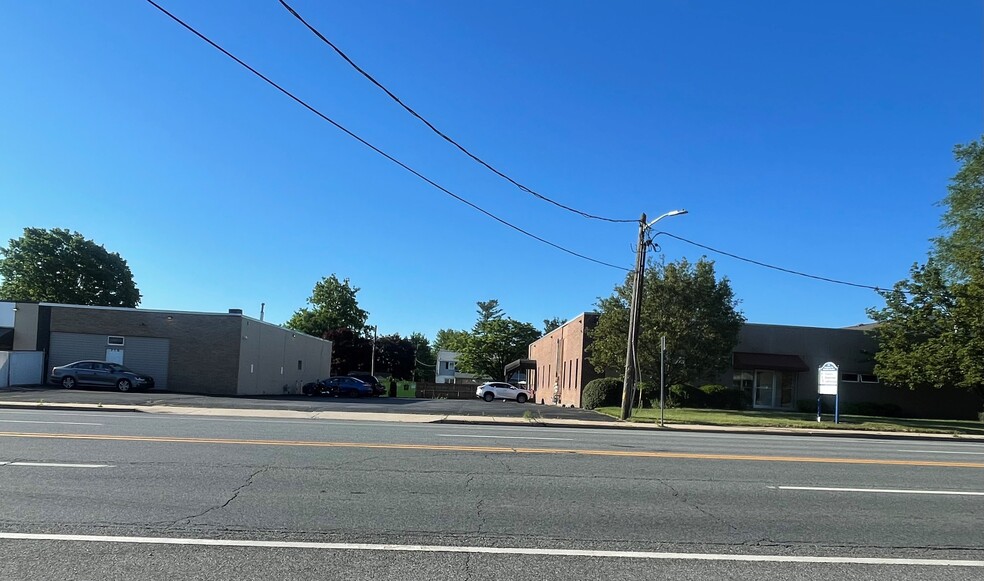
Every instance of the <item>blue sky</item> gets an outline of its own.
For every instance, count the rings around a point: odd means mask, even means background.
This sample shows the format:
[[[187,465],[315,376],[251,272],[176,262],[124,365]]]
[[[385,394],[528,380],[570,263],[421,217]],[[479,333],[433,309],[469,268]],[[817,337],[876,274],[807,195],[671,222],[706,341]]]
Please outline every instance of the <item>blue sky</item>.
[[[474,2],[402,1],[326,2],[293,0],[291,4],[353,59],[446,133],[518,181],[553,199],[591,213],[629,219],[685,207],[691,214],[662,221],[661,228],[695,242],[782,267],[868,285],[890,286],[926,255],[930,238],[938,234],[939,206],[954,170],[952,146],[979,138],[984,128],[984,10],[980,1],[746,2],[664,0],[651,2]],[[543,318],[575,316],[609,294],[625,273],[570,256],[514,232],[424,183],[298,106],[143,2],[5,2],[0,23],[0,243],[19,236],[24,227],[69,227],[121,254],[132,268],[146,308],[211,312],[236,307],[279,323],[304,304],[316,280],[333,273],[361,288],[357,298],[383,334],[471,327],[476,301],[497,298],[508,315],[540,326]],[[463,156],[398,107],[292,18],[276,0],[226,1],[160,0],[162,5],[335,120],[447,188],[538,236],[593,258],[631,268],[636,226],[581,219],[525,194]],[[866,321],[865,308],[882,304],[874,292],[815,281],[757,267],[662,236],[659,241],[667,261],[708,255],[730,280],[749,322],[845,327]]]

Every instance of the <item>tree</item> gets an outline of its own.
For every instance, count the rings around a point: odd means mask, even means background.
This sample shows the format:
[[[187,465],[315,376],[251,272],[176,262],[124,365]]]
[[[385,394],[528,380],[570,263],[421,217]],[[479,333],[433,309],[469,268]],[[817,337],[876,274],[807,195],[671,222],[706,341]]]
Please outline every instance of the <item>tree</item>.
[[[875,358],[875,372],[884,383],[910,389],[953,387],[969,389],[984,398],[984,146],[981,141],[954,148],[955,159],[962,164],[948,186],[948,194],[940,203],[945,209],[941,219],[943,234],[935,239],[927,263],[913,265],[908,279],[896,283],[892,290],[880,293],[885,300],[885,308],[868,310],[868,314],[877,324],[873,331],[879,345]]]
[[[369,371],[372,354],[372,340],[348,327],[341,327],[324,332],[320,337],[332,341],[332,361],[331,370],[333,375],[345,375],[354,371]]]
[[[408,339],[403,338],[398,334],[379,336],[376,341],[375,360],[375,369],[377,373],[381,372],[388,373],[395,378],[403,380],[412,379],[415,363],[416,346]]]
[[[545,335],[560,327],[566,323],[565,319],[558,317],[554,317],[552,318],[543,320],[543,334]]]
[[[480,376],[504,379],[504,365],[516,360],[527,357],[529,345],[540,337],[540,333],[533,325],[505,317],[496,299],[478,302],[478,318],[466,343],[461,351],[456,367],[462,371]]]
[[[359,307],[356,295],[360,289],[351,285],[348,278],[341,281],[333,274],[316,283],[311,296],[307,301],[311,308],[300,308],[286,324],[287,327],[314,336],[324,338],[327,332],[347,328],[359,335],[365,335],[368,313]]]
[[[140,303],[141,295],[134,282],[132,273],[125,260],[118,254],[107,251],[105,247],[83,237],[80,233],[62,229],[25,228],[21,238],[10,240],[7,248],[0,248],[0,296],[6,299],[96,306],[135,307]]]
[[[666,335],[666,384],[687,383],[704,379],[720,373],[729,365],[732,351],[738,342],[738,336],[745,319],[737,309],[739,302],[734,295],[727,278],[716,279],[713,261],[702,258],[693,264],[684,259],[664,265],[650,261],[643,278],[644,289],[637,357],[642,378],[649,380],[659,378],[660,338]],[[624,368],[628,330],[629,308],[632,291],[632,273],[609,297],[600,299],[597,304],[599,317],[596,327],[590,332],[589,359],[597,370]]]
[[[462,330],[442,329],[438,331],[433,348],[433,352],[436,360],[437,353],[442,350],[454,352],[461,352],[465,347],[470,339],[470,332]]]

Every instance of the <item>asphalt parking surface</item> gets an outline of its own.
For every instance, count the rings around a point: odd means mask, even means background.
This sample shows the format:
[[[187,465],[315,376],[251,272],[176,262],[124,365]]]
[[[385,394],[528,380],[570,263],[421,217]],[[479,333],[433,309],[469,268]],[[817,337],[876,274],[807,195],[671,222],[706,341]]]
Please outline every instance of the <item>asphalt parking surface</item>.
[[[525,412],[530,411],[542,418],[610,422],[612,418],[593,411],[530,403],[520,404],[510,401],[485,402],[477,398],[473,400],[394,398],[343,398],[316,396],[312,397],[291,395],[252,397],[211,396],[154,390],[143,392],[122,393],[108,390],[77,389],[71,390],[41,386],[0,388],[0,402],[40,402],[69,404],[73,403],[115,405],[171,406],[240,409],[259,409],[383,413],[513,417],[523,417]]]

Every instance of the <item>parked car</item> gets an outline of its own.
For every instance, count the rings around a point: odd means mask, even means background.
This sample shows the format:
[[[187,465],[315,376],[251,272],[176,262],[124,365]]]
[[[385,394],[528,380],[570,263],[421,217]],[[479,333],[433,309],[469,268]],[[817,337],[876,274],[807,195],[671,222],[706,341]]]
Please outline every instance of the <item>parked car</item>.
[[[346,376],[340,376],[338,377],[331,377],[324,381],[324,389],[323,393],[345,397],[370,397],[376,395],[375,391],[371,385],[366,382],[354,377]]]
[[[365,373],[354,372],[349,374],[350,377],[354,377],[366,383],[372,387],[374,395],[378,396],[386,394],[386,389],[375,376]]]
[[[496,399],[513,400],[519,403],[524,403],[533,397],[532,392],[524,388],[518,387],[508,383],[502,382],[488,382],[479,386],[476,390],[476,396],[488,402],[491,402]]]
[[[122,392],[140,389],[154,389],[154,379],[148,375],[137,373],[122,365],[112,362],[88,360],[75,362],[67,365],[53,367],[48,379],[50,383],[58,385],[66,389],[72,389],[79,386],[112,387]]]

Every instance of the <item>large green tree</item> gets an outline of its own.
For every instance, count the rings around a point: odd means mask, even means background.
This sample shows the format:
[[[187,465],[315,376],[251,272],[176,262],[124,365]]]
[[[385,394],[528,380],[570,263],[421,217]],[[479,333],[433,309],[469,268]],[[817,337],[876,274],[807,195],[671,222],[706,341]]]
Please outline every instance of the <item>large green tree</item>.
[[[80,233],[58,228],[51,229],[25,228],[21,238],[10,240],[7,248],[0,248],[0,299],[117,307],[135,307],[140,303],[141,295],[134,282],[132,273],[125,260],[118,253],[106,251],[105,247],[83,237]]]
[[[464,330],[444,329],[440,329],[436,336],[432,351],[436,359],[437,353],[442,350],[454,352],[462,352],[470,339],[470,333]]]
[[[365,335],[367,331],[366,323],[368,319],[368,313],[359,307],[356,295],[360,289],[351,285],[348,278],[341,281],[333,274],[316,283],[312,293],[308,300],[309,307],[298,309],[286,324],[289,328],[318,337],[324,337],[327,332],[345,328],[350,329],[357,335]]]
[[[713,261],[702,258],[693,264],[684,259],[664,265],[650,261],[645,272],[637,357],[643,381],[651,381],[659,379],[660,337],[667,336],[666,377],[668,385],[705,380],[719,374],[729,365],[732,351],[738,342],[738,334],[745,321],[727,278],[717,279]],[[589,359],[597,370],[624,369],[633,274],[630,274],[611,296],[599,299],[597,306],[599,317],[596,327],[590,332]]]
[[[945,208],[941,218],[942,235],[934,239],[928,261],[912,266],[909,278],[898,282],[891,291],[881,292],[886,304],[882,309],[869,309],[868,314],[877,324],[873,332],[879,342],[874,372],[887,384],[911,389],[953,387],[970,389],[984,398],[984,140],[955,148],[954,152],[960,168],[948,186],[948,193],[939,205]]]
[[[463,349],[461,349],[456,368],[464,372],[500,380],[504,379],[504,365],[516,360],[527,357],[529,345],[541,336],[539,330],[531,324],[505,317],[497,299],[478,302],[478,318]]]

